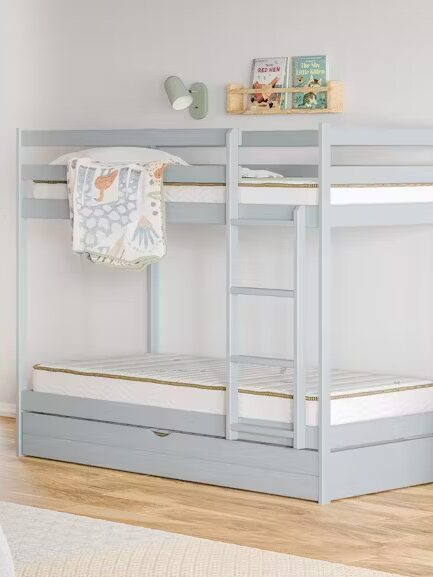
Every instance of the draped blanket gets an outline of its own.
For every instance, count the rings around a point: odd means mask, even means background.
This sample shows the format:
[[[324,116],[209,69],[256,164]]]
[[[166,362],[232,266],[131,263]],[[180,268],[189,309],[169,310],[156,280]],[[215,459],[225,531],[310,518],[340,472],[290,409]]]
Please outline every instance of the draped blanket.
[[[86,158],[75,158],[68,162],[68,189],[74,253],[85,254],[90,261],[123,268],[140,270],[163,257],[166,251],[166,242],[164,204],[162,196],[162,178],[164,166],[163,162],[139,163],[105,163]]]

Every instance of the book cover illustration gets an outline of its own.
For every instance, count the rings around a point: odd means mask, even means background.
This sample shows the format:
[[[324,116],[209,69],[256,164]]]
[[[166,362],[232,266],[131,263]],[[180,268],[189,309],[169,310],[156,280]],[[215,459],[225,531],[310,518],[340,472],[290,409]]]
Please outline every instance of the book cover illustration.
[[[273,88],[285,88],[287,81],[288,61],[287,57],[274,57],[272,58],[262,58],[254,59],[252,63],[251,78],[250,86],[255,89],[258,89],[257,93],[249,95],[248,108],[253,109],[257,107],[262,108],[279,110],[285,107],[285,94],[271,92]]]
[[[326,56],[322,55],[318,56],[300,56],[292,58],[292,79],[293,87],[311,87],[316,88],[322,86],[326,86],[327,80],[327,67]],[[298,109],[306,108],[307,109],[325,109],[327,106],[327,93],[311,91],[303,93],[294,93],[292,100],[292,107]]]

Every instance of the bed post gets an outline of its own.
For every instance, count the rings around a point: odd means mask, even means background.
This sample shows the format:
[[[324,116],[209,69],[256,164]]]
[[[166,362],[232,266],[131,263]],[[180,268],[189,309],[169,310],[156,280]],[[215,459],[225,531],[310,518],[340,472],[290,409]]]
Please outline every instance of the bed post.
[[[155,263],[147,267],[146,275],[147,291],[147,352],[159,352],[159,307],[160,273],[159,264]]]
[[[21,164],[21,149],[22,145],[21,130],[17,129],[17,160],[16,183],[16,249],[17,253],[16,274],[16,359],[16,452],[17,456],[23,456],[23,443],[21,397],[22,391],[28,387],[27,382],[26,350],[27,346],[27,293],[26,232],[26,223],[22,216],[22,201],[24,196],[23,191]]]
[[[239,200],[238,196],[239,172],[239,147],[241,135],[239,129],[228,129],[226,136],[226,258],[227,265],[226,282],[226,362],[227,366],[226,405],[226,439],[236,440],[238,435],[233,426],[238,424],[238,380],[239,366],[232,362],[233,355],[238,355],[238,326],[237,303],[238,296],[231,293],[231,287],[236,283],[235,272],[239,265],[238,242],[238,226],[233,226],[232,221],[239,219]]]
[[[319,369],[318,373],[319,395],[319,503],[325,504],[331,501],[329,490],[330,486],[329,477],[330,455],[330,392],[331,370],[331,331],[330,327],[331,309],[330,279],[331,275],[331,231],[330,220],[331,198],[330,168],[331,162],[330,125],[321,123],[319,133],[319,185],[320,189],[319,212],[319,231],[320,235],[319,248]]]

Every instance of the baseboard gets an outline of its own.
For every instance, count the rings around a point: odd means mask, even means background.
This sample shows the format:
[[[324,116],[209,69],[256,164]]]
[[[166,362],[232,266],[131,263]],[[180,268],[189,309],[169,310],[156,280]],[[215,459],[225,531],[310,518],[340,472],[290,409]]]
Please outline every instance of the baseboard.
[[[11,403],[4,403],[0,402],[0,416],[9,417],[15,417],[16,415],[16,405]]]

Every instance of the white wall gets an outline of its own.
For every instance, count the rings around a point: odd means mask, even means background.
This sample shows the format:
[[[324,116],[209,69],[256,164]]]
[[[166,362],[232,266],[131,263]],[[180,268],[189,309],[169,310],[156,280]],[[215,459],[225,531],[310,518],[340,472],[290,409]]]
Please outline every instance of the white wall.
[[[315,116],[273,117],[230,117],[224,114],[224,85],[230,82],[247,82],[251,57],[258,56],[327,53],[332,78],[344,80],[346,87],[346,112],[332,122],[411,126],[433,126],[430,98],[433,82],[429,67],[433,10],[431,0],[362,0],[314,0],[302,3],[294,0],[215,2],[200,0],[168,1],[116,0],[3,0],[0,10],[1,65],[0,198],[1,291],[0,308],[0,403],[14,403],[14,307],[15,303],[14,252],[14,174],[15,128],[182,127],[315,128],[321,119]],[[338,365],[424,374],[433,373],[433,286],[432,231],[422,227],[415,229],[337,231],[335,237],[336,331],[335,361]],[[84,354],[108,354],[140,351],[144,345],[144,275],[131,275],[95,268],[70,255],[68,223],[31,223],[31,353],[33,361]],[[169,231],[169,252],[163,268],[163,348],[222,354],[224,321],[224,231],[217,228],[198,229],[171,227]],[[291,283],[285,267],[291,256],[277,232],[262,241],[251,230],[245,239],[253,248],[246,250],[242,265],[248,278],[262,276],[264,284]],[[210,93],[210,115],[201,122],[192,121],[187,112],[174,113],[169,107],[161,85],[169,73],[181,76],[187,83],[199,80],[207,83]],[[289,315],[261,306],[255,332],[249,328],[245,344],[257,352],[285,354],[291,339],[280,340],[288,331]],[[311,268],[309,325],[314,326],[314,272]],[[312,233],[309,250],[314,258],[315,239]],[[310,356],[314,354],[314,338],[310,343]]]

